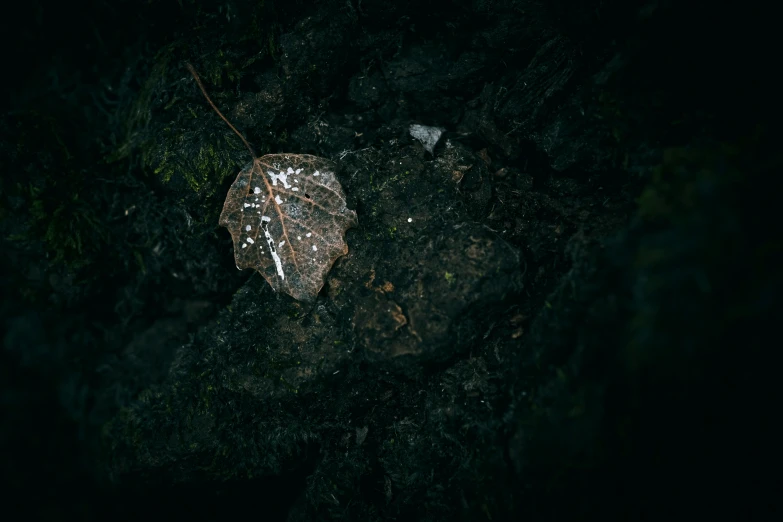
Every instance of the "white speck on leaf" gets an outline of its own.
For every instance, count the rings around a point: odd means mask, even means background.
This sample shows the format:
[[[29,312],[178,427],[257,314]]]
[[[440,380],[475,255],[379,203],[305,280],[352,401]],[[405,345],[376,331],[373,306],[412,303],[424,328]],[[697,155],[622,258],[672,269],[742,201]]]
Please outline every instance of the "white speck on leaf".
[[[276,269],[279,276],[282,280],[285,280],[285,275],[282,266],[281,260],[279,256],[272,246],[274,244],[274,240],[269,232],[265,226],[264,228],[264,233],[269,244],[272,257],[275,263]]]
[[[278,175],[271,171],[266,172],[272,180],[273,186],[277,186],[278,179],[283,185],[285,189],[291,188],[287,181],[288,174],[282,171],[280,171]]]

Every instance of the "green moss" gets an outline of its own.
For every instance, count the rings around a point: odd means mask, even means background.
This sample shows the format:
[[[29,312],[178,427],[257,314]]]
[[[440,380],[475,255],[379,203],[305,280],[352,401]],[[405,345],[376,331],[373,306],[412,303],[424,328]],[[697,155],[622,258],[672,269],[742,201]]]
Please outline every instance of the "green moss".
[[[275,41],[274,34],[270,32],[268,36],[268,48],[270,56],[274,59],[276,59],[277,51],[277,47]]]
[[[44,229],[43,238],[47,245],[49,251],[54,254],[54,262],[64,261],[74,266],[81,266],[89,262],[91,257],[86,255],[95,253],[105,244],[106,232],[95,214],[89,207],[78,204],[78,194],[74,194],[71,199],[72,203],[64,202],[56,207],[49,216],[43,215],[37,219],[35,225]]]
[[[154,65],[125,118],[124,125],[125,138],[119,146],[107,156],[107,161],[111,163],[128,157],[145,139],[151,122],[156,100],[160,91],[165,87],[167,75],[171,68],[175,56],[182,48],[181,44],[175,43],[161,49],[154,58]],[[174,95],[163,108],[165,112],[171,109],[180,99]]]
[[[138,250],[134,250],[133,253],[138,266],[142,273],[145,274],[147,273],[145,262],[144,264],[143,256]]]
[[[286,387],[290,391],[294,393],[298,393],[298,389],[284,379],[282,375],[281,375],[279,379],[280,383]]]
[[[240,152],[246,154],[245,146],[215,115],[202,98],[198,104],[181,102],[189,99],[194,92],[192,87],[179,83],[175,85],[174,73],[180,76],[180,61],[191,58],[188,43],[183,41],[168,46],[159,52],[155,59],[155,64],[136,101],[125,120],[126,140],[110,156],[111,161],[121,160],[136,150],[140,153],[143,165],[151,170],[164,183],[183,182],[186,187],[203,198],[210,197],[227,177],[236,175]],[[264,43],[261,54],[257,53],[250,59],[244,59],[241,53],[227,48],[201,55],[194,65],[205,83],[211,98],[222,108],[223,88],[232,90],[245,70],[266,52],[268,44]],[[273,36],[269,27],[264,26],[264,30],[256,35],[264,41]],[[286,141],[284,133],[279,140]]]
[[[6,238],[20,243],[34,243],[41,242],[49,262],[53,264],[64,262],[73,269],[81,268],[91,263],[96,254],[105,248],[108,232],[96,209],[100,204],[100,195],[91,184],[91,175],[75,165],[76,160],[68,145],[68,135],[53,119],[33,111],[18,116],[16,128],[18,134],[17,151],[19,163],[24,166],[28,181],[16,183],[8,187],[8,195],[24,202],[14,213],[23,216],[23,228]],[[54,147],[41,151],[41,144],[54,143]]]
[[[211,56],[206,57],[202,62],[200,75],[207,81],[215,87],[222,87],[224,78],[229,81],[227,82],[232,84],[239,80],[241,76],[241,68],[247,64],[240,65],[228,57],[226,52],[219,50]]]
[[[215,389],[211,385],[207,385],[204,389],[201,390],[200,395],[200,399],[202,408],[201,409],[201,413],[205,413],[209,412],[211,404],[210,394]]]
[[[199,195],[207,197],[212,195],[226,178],[237,174],[238,170],[234,158],[236,153],[245,150],[241,142],[228,129],[226,133],[210,135],[200,142],[190,142],[191,138],[183,130],[166,127],[161,133],[159,140],[151,144],[144,152],[143,159],[145,166],[149,167],[165,184],[177,178],[185,182],[188,188]]]
[[[379,193],[383,191],[389,186],[399,182],[403,180],[409,176],[409,171],[402,173],[399,172],[392,176],[386,179],[379,185],[373,185],[373,174],[371,173],[369,178],[371,190],[376,193]]]

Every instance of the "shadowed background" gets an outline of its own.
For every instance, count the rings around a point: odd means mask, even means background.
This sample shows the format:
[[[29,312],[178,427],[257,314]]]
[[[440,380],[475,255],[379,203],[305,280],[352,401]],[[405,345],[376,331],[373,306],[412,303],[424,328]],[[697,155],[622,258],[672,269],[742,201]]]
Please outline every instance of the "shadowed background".
[[[3,17],[3,115],[0,121],[1,428],[2,472],[10,517],[41,520],[173,517],[212,520],[253,513],[264,520],[559,520],[592,517],[665,519],[729,514],[751,520],[766,514],[778,453],[770,400],[775,394],[774,340],[780,315],[781,243],[774,215],[780,201],[780,148],[773,137],[781,106],[767,57],[775,31],[753,4],[611,0],[412,2],[184,1],[176,2],[25,2]],[[225,194],[248,153],[209,108],[183,65],[191,60],[217,104],[260,153],[305,152],[341,161],[339,176],[361,225],[347,235],[352,254],[336,264],[317,303],[309,309],[273,292],[259,276],[235,269],[229,233],[216,225]],[[410,123],[441,126],[447,131],[432,155],[407,134]]]

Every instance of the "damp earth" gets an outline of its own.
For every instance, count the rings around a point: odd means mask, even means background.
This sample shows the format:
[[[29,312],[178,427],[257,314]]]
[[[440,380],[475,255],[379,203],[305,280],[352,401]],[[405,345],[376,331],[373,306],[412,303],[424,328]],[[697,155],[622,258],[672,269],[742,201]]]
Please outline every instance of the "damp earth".
[[[756,17],[750,5],[647,0],[398,2],[374,0],[57,3],[30,0],[0,33],[7,38],[0,148],[0,282],[3,491],[26,520],[224,519],[241,516],[273,521],[644,520],[759,517],[771,491],[755,468],[771,460],[775,412],[767,403],[778,383],[766,343],[778,337],[783,251],[774,213],[780,206],[779,98],[765,54],[774,41],[773,17]],[[214,113],[187,70],[191,62],[212,99],[256,154]],[[268,162],[289,155],[297,162]]]

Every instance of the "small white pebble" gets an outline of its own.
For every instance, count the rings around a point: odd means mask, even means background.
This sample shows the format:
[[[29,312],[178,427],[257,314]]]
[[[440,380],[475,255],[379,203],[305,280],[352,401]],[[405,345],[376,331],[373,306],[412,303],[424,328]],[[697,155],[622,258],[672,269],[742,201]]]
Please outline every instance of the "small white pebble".
[[[307,233],[306,236],[307,237],[309,238],[309,236],[310,238],[312,234],[311,233]]]
[[[297,236],[297,240],[301,240],[301,236]]]
[[[407,220],[409,223],[412,222],[412,218],[408,218]]]
[[[255,241],[251,238],[249,236],[246,240],[248,243],[253,244],[254,242]]]
[[[282,200],[279,195],[276,195],[275,198],[275,202],[278,204],[282,204],[283,201]]]
[[[292,190],[293,191],[295,192],[299,190],[297,187],[293,187]]]
[[[259,194],[261,191],[260,187],[255,187],[254,189],[254,193],[257,194]]]
[[[315,245],[312,246],[313,251],[317,251],[317,246]]]
[[[314,177],[318,177],[320,174],[320,173],[317,169],[313,174]]]
[[[247,244],[244,244],[243,242],[242,247],[243,249],[247,247]]]
[[[246,208],[252,206],[248,203],[244,203],[244,207]]]
[[[252,227],[250,226],[252,225],[248,225],[245,227],[246,231],[250,231]]]
[[[281,241],[278,245],[279,248],[283,246],[285,243],[285,241]]]

